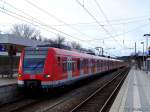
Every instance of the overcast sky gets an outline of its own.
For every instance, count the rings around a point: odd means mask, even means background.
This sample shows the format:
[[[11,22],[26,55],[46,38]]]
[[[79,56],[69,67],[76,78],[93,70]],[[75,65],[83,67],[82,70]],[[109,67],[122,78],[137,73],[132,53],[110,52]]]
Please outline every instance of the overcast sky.
[[[137,42],[137,51],[142,51],[142,45],[139,43],[146,40],[142,35],[146,33],[150,33],[150,6],[149,8],[150,0],[0,0],[0,31],[4,32],[8,32],[13,24],[23,23],[27,23],[33,25],[38,29],[39,29],[44,36],[51,39],[56,38],[56,35],[59,34],[65,37],[67,41],[75,41],[80,43],[84,47],[89,48],[93,48],[97,46],[104,47],[104,50],[110,54],[118,56],[127,55],[131,54],[131,52],[134,52],[134,43]],[[18,14],[19,19],[14,18],[15,14]],[[88,9],[89,13],[86,13]]]

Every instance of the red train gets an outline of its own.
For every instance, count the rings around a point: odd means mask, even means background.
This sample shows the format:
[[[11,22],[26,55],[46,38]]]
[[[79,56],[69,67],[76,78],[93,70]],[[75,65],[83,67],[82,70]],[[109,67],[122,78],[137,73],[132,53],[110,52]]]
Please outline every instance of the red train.
[[[119,68],[125,66],[124,62],[119,60],[101,57],[83,53],[61,49],[56,48],[40,47],[32,48],[34,47],[28,47],[23,50],[20,59],[18,75],[18,85],[22,87],[26,87],[31,88],[35,87],[48,88],[52,88],[72,83],[76,81],[87,77],[91,77],[97,74]]]

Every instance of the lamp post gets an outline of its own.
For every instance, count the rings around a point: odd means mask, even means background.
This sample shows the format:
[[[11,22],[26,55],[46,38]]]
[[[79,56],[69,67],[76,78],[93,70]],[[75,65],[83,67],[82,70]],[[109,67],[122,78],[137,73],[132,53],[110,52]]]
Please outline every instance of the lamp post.
[[[146,37],[146,51],[148,52],[148,38],[150,35],[150,34],[145,34],[142,36]],[[146,71],[148,74],[148,68],[149,70],[147,60],[146,62]],[[148,58],[148,54],[146,55]]]
[[[141,42],[141,43],[143,46],[143,71],[144,69],[144,42]]]
[[[148,38],[150,35],[150,34],[144,34],[144,37],[146,37],[146,49],[148,52]]]

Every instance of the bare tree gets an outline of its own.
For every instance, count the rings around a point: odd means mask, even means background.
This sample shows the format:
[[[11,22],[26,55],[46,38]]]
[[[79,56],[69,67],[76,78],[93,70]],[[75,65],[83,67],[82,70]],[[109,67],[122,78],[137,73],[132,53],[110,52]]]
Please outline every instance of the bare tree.
[[[65,37],[63,37],[59,35],[58,36],[53,42],[56,44],[60,45],[64,44],[65,40]]]
[[[72,42],[71,43],[72,48],[79,50],[81,50],[81,48],[82,48],[80,44],[74,41]]]
[[[38,40],[41,41],[42,41],[42,36],[39,36]]]
[[[33,27],[29,25],[25,24],[17,24],[13,25],[13,26],[11,30],[12,34],[16,35],[17,37],[28,38],[36,40],[38,40],[39,36],[41,39],[41,35],[40,31]]]
[[[91,49],[87,49],[87,53],[90,54],[95,55],[95,52]]]

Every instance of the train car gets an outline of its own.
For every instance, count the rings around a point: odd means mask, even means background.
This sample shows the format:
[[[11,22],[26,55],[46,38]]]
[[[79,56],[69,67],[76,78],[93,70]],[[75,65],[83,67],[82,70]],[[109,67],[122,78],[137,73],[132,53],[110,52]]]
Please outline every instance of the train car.
[[[56,48],[44,47],[35,47],[37,48],[30,47],[26,47],[22,52],[20,59],[18,74],[18,83],[19,87],[32,88],[38,87],[43,88],[53,88],[69,84],[87,77],[91,77],[97,74],[119,68],[125,66],[122,61],[114,59],[107,58],[78,52],[61,49]]]

